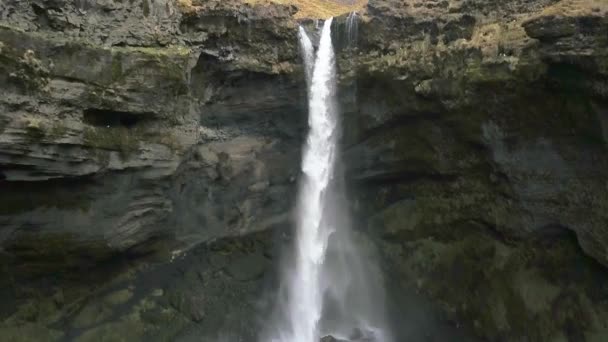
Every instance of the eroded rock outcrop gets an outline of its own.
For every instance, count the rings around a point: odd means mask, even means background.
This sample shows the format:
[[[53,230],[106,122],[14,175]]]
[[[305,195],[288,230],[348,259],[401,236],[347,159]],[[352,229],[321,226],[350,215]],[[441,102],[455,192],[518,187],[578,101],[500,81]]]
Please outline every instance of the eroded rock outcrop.
[[[4,95],[0,103],[0,174],[3,182],[0,243],[4,252],[17,261],[24,257],[45,260],[39,268],[75,266],[85,259],[93,261],[126,251],[159,237],[181,240],[189,244],[285,223],[297,166],[291,159],[300,152],[299,135],[303,120],[300,85],[290,75],[298,72],[293,8],[280,6],[244,6],[238,1],[193,3],[143,0],[134,2],[50,1],[10,1],[0,6],[0,82]]]

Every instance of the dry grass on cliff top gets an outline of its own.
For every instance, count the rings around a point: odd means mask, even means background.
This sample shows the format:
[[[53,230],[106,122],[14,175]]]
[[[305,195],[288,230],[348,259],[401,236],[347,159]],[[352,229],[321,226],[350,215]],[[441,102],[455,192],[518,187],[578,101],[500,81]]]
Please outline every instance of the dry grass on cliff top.
[[[542,13],[544,15],[573,16],[589,14],[602,15],[606,15],[608,12],[608,0],[563,0],[544,9]]]
[[[330,17],[337,16],[354,11],[361,11],[367,4],[368,0],[244,0],[245,3],[254,4],[275,3],[289,5],[294,5],[299,9],[295,16],[298,18],[325,19]]]

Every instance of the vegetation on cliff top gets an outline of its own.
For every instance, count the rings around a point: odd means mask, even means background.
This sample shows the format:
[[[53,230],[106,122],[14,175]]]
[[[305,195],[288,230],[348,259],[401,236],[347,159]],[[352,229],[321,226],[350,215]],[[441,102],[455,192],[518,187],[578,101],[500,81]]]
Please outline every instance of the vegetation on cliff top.
[[[608,13],[608,3],[604,0],[563,0],[553,5],[546,8],[541,12],[545,15],[558,15],[571,16],[588,14],[605,15]]]
[[[298,18],[304,18],[323,19],[355,11],[359,11],[367,4],[368,0],[243,0],[247,3],[254,4],[275,3],[289,5],[295,5],[298,9],[296,16]]]

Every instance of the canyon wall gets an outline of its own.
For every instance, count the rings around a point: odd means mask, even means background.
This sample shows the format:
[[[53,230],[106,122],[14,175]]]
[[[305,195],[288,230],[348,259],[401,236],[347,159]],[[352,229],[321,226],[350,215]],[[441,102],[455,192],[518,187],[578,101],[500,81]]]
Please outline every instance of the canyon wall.
[[[608,128],[607,5],[592,1],[463,1],[423,2],[369,1],[368,14],[359,25],[358,52],[343,55],[341,63],[345,79],[356,98],[344,106],[349,129],[344,153],[353,187],[357,189],[360,216],[368,219],[365,229],[378,237],[385,258],[394,264],[391,282],[407,284],[432,298],[456,324],[463,324],[487,340],[602,340],[606,333],[606,307],[605,268],[608,264],[607,244]]]
[[[290,213],[295,195],[306,116],[305,82],[297,45],[296,7],[270,4],[246,5],[238,1],[115,1],[9,0],[0,5],[0,262],[4,275],[1,286],[10,289],[0,331],[5,336],[30,336],[31,340],[70,338],[95,340],[128,331],[129,340],[218,336],[227,331],[251,339],[260,320],[248,319],[268,305],[261,295],[273,280],[283,242],[289,239]],[[414,294],[425,298],[445,323],[485,340],[604,340],[608,310],[608,158],[608,6],[599,0],[473,1],[372,0],[359,16],[356,42],[346,40],[346,16],[335,19],[334,39],[339,51],[344,160],[359,232],[379,249],[394,306],[393,322],[414,330],[400,311]],[[114,275],[118,258],[130,270],[135,259],[177,250],[192,252],[177,264],[147,277]],[[41,295],[23,279],[49,279],[49,274],[60,278]],[[110,282],[92,292],[70,275],[87,270],[86,281]],[[103,311],[102,320],[90,318]]]

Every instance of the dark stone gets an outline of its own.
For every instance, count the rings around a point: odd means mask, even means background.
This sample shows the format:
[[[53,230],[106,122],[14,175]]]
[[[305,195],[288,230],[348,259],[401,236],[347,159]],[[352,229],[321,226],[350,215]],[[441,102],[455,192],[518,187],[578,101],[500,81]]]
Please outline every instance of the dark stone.
[[[238,0],[184,1],[11,1],[0,2],[0,263],[9,295],[0,330],[6,340],[28,333],[32,340],[74,339],[85,334],[91,339],[166,340],[256,340],[260,306],[269,305],[261,294],[273,270],[270,235],[252,237],[251,232],[288,234],[306,118],[306,94],[299,57],[294,6],[245,6]],[[415,292],[430,302],[409,315],[393,314],[397,340],[413,340],[460,333],[486,340],[579,340],[605,334],[605,313],[608,224],[606,195],[608,122],[608,22],[604,7],[591,9],[553,0],[466,1],[370,0],[364,20],[360,21],[356,50],[338,52],[341,87],[338,92],[343,108],[345,174],[350,185],[359,230],[380,248],[385,271],[394,287],[390,293]],[[124,280],[114,288],[135,282],[133,299],[108,309],[96,302],[91,307],[116,316],[84,331],[59,332],[90,302],[105,296],[87,292],[112,277],[107,270],[159,252],[168,253],[202,243],[183,263],[163,265],[162,276]],[[70,282],[82,275],[91,276],[83,287]],[[39,278],[46,279],[35,291],[30,285]]]

